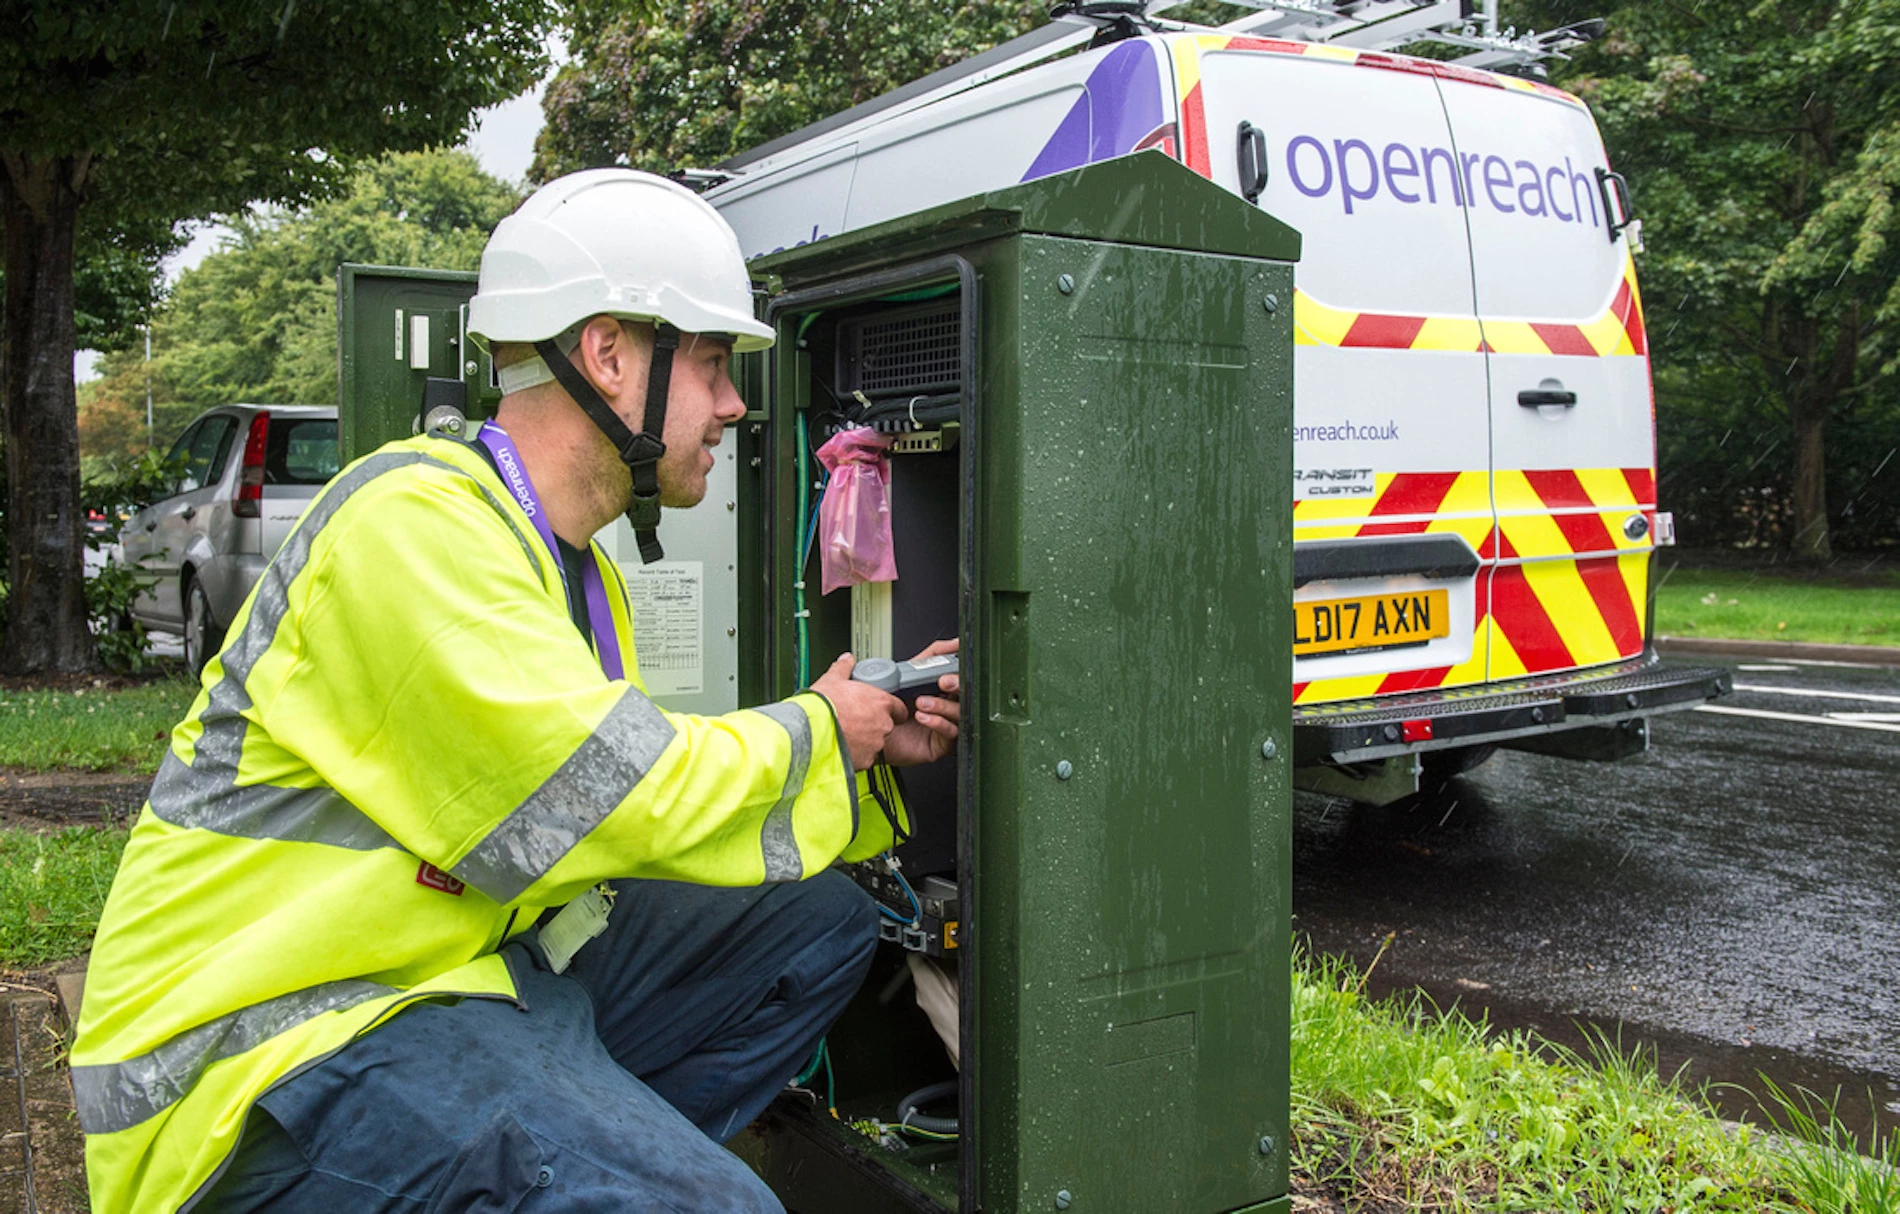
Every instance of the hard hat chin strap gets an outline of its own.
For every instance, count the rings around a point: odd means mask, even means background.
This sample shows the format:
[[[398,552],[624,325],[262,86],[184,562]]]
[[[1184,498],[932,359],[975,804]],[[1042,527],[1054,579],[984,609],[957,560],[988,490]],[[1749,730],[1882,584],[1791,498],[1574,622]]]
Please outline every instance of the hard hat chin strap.
[[[627,513],[644,564],[659,561],[664,555],[656,534],[661,514],[657,466],[667,450],[663,440],[672,362],[681,335],[675,326],[656,321],[654,343],[650,362],[642,432],[634,433],[606,403],[590,381],[566,357],[551,338],[534,343],[534,349],[570,397],[586,413],[614,447],[632,477],[633,501]]]

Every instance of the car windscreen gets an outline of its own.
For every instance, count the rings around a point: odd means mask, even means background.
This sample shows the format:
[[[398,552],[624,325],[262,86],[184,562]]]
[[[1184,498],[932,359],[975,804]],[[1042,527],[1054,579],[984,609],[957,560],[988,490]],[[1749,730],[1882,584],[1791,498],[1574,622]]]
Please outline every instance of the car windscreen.
[[[288,418],[272,417],[266,442],[265,479],[267,484],[288,485],[321,485],[335,475],[339,467],[337,420],[328,418]]]

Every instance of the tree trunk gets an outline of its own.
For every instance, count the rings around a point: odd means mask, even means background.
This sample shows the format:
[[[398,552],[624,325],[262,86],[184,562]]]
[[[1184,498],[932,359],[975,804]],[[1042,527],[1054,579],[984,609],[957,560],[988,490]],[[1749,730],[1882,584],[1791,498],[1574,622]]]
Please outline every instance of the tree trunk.
[[[1822,562],[1832,559],[1826,501],[1824,425],[1830,401],[1816,398],[1816,393],[1800,392],[1791,404],[1794,435],[1793,523],[1792,550],[1797,559]]]
[[[1795,442],[1795,461],[1793,491],[1793,554],[1800,559],[1822,562],[1832,559],[1827,503],[1824,426],[1831,413],[1849,392],[1856,378],[1860,337],[1860,304],[1848,304],[1836,317],[1833,350],[1825,351],[1821,322],[1808,321],[1799,326],[1801,348],[1808,352],[1808,367],[1792,387],[1790,406]],[[1825,354],[1827,364],[1818,366],[1818,356]]]
[[[83,570],[83,519],[79,501],[79,457],[74,376],[74,234],[91,162],[89,155],[38,161],[0,152],[0,224],[4,229],[5,298],[0,320],[0,426],[7,476],[6,522],[9,544],[5,638],[0,647],[0,670],[14,674],[90,671],[100,665],[87,622]]]

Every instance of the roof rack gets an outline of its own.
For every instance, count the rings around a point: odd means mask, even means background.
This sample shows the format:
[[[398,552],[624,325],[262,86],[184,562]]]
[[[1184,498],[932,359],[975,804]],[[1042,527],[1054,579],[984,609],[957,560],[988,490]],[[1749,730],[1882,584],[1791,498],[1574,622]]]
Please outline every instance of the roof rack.
[[[1546,60],[1567,58],[1566,51],[1601,36],[1602,20],[1583,21],[1548,32],[1499,30],[1496,0],[1228,0],[1258,11],[1220,26],[1222,32],[1326,43],[1367,50],[1390,50],[1424,41],[1465,49],[1468,53],[1451,61],[1460,65],[1543,77]]]

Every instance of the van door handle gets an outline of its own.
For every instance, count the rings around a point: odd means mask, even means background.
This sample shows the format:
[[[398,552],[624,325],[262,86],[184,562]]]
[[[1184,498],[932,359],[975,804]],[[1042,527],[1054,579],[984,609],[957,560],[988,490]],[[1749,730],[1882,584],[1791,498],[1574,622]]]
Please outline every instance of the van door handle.
[[[1257,204],[1268,179],[1266,138],[1264,131],[1243,120],[1237,129],[1237,171],[1241,192],[1246,201]]]
[[[143,530],[149,533],[156,531],[157,523],[155,520],[144,525]]]
[[[197,512],[195,507],[189,506],[181,512],[181,517],[188,522],[194,518]]]
[[[1520,390],[1517,399],[1519,405],[1526,408],[1549,406],[1557,406],[1570,407],[1576,405],[1577,397],[1574,391],[1557,389],[1540,388]]]

